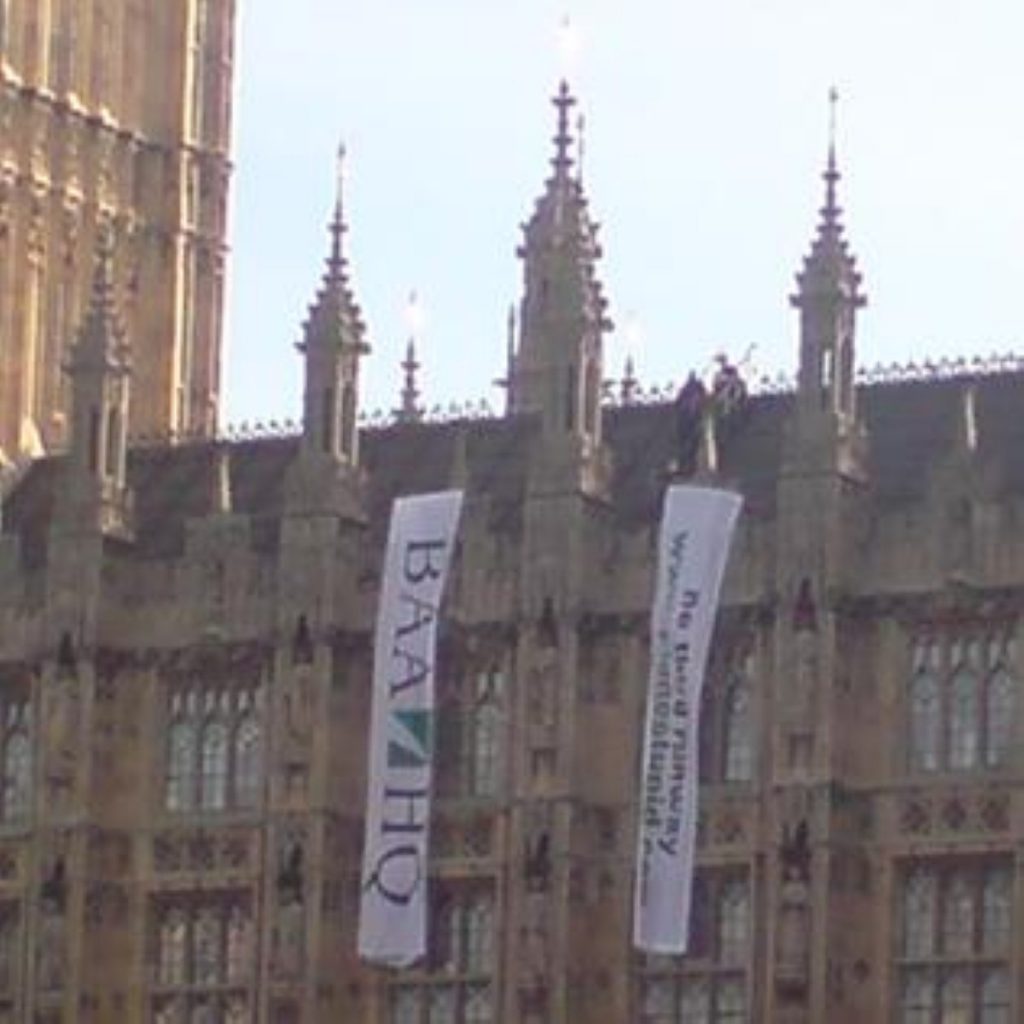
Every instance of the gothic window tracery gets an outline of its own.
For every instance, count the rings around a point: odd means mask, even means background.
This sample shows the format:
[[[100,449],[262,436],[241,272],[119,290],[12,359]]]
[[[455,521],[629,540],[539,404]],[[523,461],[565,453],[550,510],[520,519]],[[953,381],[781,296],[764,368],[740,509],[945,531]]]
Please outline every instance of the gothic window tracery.
[[[194,1024],[205,1021],[215,1024],[228,1024],[249,1019],[248,988],[254,975],[252,932],[253,925],[248,902],[241,894],[223,893],[201,894],[189,893],[157,903],[154,908],[154,938],[153,1019],[160,1024]]]
[[[438,731],[437,792],[443,797],[493,798],[499,793],[501,782],[502,739],[505,719],[504,700],[504,674],[499,668],[465,674],[447,693],[442,692]]]
[[[756,729],[753,686],[754,674],[753,656],[748,650],[731,652],[712,661],[702,695],[700,731],[699,736],[701,781],[709,782],[746,783],[754,778],[756,767]]]
[[[748,975],[751,952],[752,924],[749,881],[745,875],[711,871],[698,873],[693,890],[688,953],[682,957],[650,956],[642,962],[640,1024],[739,1024],[748,1019]]]
[[[201,735],[201,755],[200,806],[206,810],[224,810],[227,800],[228,752],[227,734],[228,730],[218,711],[214,710],[203,724]]]
[[[164,779],[165,806],[169,811],[185,812],[195,810],[214,812],[236,809],[254,809],[259,803],[264,767],[264,755],[261,690],[257,687],[224,687],[173,689],[169,700]]]
[[[490,888],[470,886],[450,889],[439,894],[436,911],[431,917],[429,970],[414,980],[393,985],[390,990],[388,1024],[492,1024],[494,1017],[492,978],[494,967],[494,898]]]
[[[908,757],[910,769],[925,772],[1005,768],[1011,753],[1016,726],[1016,698],[1015,643],[1007,631],[965,630],[921,637],[915,642],[907,697]]]
[[[30,703],[27,699],[11,698],[6,700],[0,699],[0,744],[0,764],[2,768],[2,804],[0,808],[0,819],[6,822],[24,821],[31,814],[33,794],[33,752],[34,733]]]
[[[936,1021],[981,1021],[987,1024],[1010,1024],[1009,959],[1012,935],[1013,897],[1010,864],[999,861],[966,861],[947,865],[940,862],[923,862],[910,866],[903,875],[899,948],[897,954],[900,999],[899,1024],[932,1024]]]

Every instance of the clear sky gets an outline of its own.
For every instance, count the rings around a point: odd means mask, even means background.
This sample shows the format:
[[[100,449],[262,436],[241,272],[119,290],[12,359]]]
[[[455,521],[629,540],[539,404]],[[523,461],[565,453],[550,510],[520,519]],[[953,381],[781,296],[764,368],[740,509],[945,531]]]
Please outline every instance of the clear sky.
[[[644,382],[678,381],[723,349],[739,357],[753,344],[757,368],[793,370],[797,325],[786,298],[816,225],[827,136],[829,87],[839,89],[838,140],[844,218],[870,301],[859,321],[858,359],[863,364],[1024,349],[1024,2],[1014,0],[434,0],[241,0],[239,18],[231,283],[225,365],[227,422],[300,416],[301,364],[293,346],[321,273],[333,196],[334,150],[343,137],[349,153],[346,195],[353,283],[367,319],[373,351],[364,362],[363,409],[396,406],[407,327],[404,304],[412,288],[422,297],[421,384],[428,405],[487,398],[498,407],[507,308],[519,296],[520,267],[513,250],[549,169],[554,113],[549,101],[561,71],[556,29],[568,13],[581,41],[572,83],[586,117],[584,180],[606,251],[600,267],[616,328],[606,345],[606,376],[618,378],[628,348]]]

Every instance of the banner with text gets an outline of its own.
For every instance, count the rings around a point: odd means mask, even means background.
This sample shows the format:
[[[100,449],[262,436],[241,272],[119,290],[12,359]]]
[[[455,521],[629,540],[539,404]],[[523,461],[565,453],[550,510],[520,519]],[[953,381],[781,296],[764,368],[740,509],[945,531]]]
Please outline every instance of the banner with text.
[[[743,499],[736,493],[677,484],[666,491],[659,537],[656,584],[651,619],[651,644],[639,810],[633,934],[635,947],[651,953],[676,954],[687,952],[696,827],[699,711],[707,657],[730,540]]]
[[[453,551],[462,500],[460,490],[397,499],[394,503],[382,579],[375,640],[372,707],[368,759],[368,785],[358,943],[359,955],[372,962],[395,967],[408,966],[426,954],[426,889],[434,731],[434,679],[438,611]]]

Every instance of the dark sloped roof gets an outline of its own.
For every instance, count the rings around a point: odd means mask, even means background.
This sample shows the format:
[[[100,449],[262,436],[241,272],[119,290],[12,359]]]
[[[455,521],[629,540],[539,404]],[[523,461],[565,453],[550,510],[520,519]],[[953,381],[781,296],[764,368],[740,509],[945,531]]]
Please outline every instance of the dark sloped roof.
[[[1024,485],[1024,375],[1016,372],[988,376],[909,381],[863,387],[858,396],[870,443],[869,480],[877,504],[884,506],[908,503],[925,497],[929,475],[937,463],[948,457],[956,441],[966,388],[974,386],[979,461],[996,472],[1006,492],[1023,493]]]
[[[979,459],[1005,493],[1024,493],[1024,373],[1009,373],[971,378],[915,380],[860,387],[858,396],[869,439],[869,482],[875,505],[882,508],[925,499],[930,471],[952,452],[966,388],[974,386]],[[462,480],[471,498],[485,501],[491,529],[515,533],[520,526],[530,450],[539,426],[535,419],[522,417],[436,424],[402,424],[363,433],[362,464],[366,479],[371,530],[382,539],[395,496],[449,487]],[[182,549],[187,521],[210,512],[216,488],[219,441],[133,449],[128,458],[128,474],[135,508],[135,553],[144,557],[170,556]],[[681,464],[680,413],[674,402],[607,409],[604,435],[612,454],[612,507],[617,522],[633,530],[655,521],[669,468]],[[718,442],[721,474],[746,494],[748,515],[772,516],[786,420],[793,410],[793,394],[755,396],[723,424]],[[251,517],[253,543],[262,550],[276,545],[288,468],[298,451],[297,437],[232,441],[229,461],[233,512]],[[4,530],[19,534],[26,562],[41,563],[63,460],[53,456],[32,465],[4,503]]]

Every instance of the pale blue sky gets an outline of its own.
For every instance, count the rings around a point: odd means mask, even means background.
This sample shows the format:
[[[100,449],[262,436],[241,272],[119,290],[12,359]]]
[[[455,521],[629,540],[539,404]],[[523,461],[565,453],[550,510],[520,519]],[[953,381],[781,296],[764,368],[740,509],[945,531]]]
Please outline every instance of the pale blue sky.
[[[633,347],[640,379],[662,383],[703,367],[721,347],[738,355],[754,343],[759,367],[793,368],[797,325],[786,300],[816,223],[826,142],[828,87],[840,88],[839,149],[845,222],[870,298],[858,325],[860,363],[1024,348],[1024,3],[1015,0],[574,0],[288,0],[241,0],[240,8],[230,306],[225,367],[227,422],[299,416],[302,367],[293,346],[320,276],[333,189],[333,153],[342,136],[350,153],[347,194],[353,282],[368,322],[373,353],[364,361],[363,408],[395,406],[407,331],[402,310],[412,287],[422,296],[421,380],[427,403],[500,398],[489,384],[502,371],[506,307],[519,296],[518,232],[547,176],[554,116],[549,101],[560,73],[555,30],[567,11],[581,37],[581,57],[573,81],[587,120],[585,182],[606,250],[601,271],[617,328],[606,347],[606,375],[620,376],[631,317],[640,333]]]

